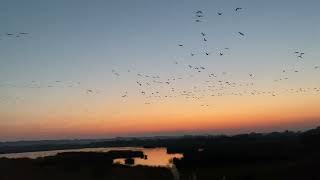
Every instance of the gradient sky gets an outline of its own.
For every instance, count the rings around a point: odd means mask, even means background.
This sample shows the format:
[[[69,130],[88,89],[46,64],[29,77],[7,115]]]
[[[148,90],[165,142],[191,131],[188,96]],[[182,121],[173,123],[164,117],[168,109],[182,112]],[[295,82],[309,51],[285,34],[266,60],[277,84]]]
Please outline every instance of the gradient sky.
[[[83,138],[95,138],[121,136],[166,135],[201,133],[235,133],[253,131],[263,131],[309,128],[320,124],[320,93],[313,88],[320,88],[320,70],[314,67],[320,65],[320,0],[302,0],[203,0],[199,1],[191,0],[163,0],[159,1],[141,0],[95,0],[91,1],[79,0],[2,0],[0,5],[0,140]],[[259,90],[272,92],[276,95],[208,96],[200,100],[186,99],[180,96],[169,99],[147,99],[140,94],[141,89],[135,81],[146,81],[136,76],[138,72],[144,75],[157,75],[164,78],[181,77],[185,78],[171,86],[181,90],[190,90],[194,86],[203,87],[209,73],[198,74],[187,70],[188,63],[194,66],[205,66],[207,71],[213,72],[218,75],[217,80],[229,81],[238,83],[255,82],[251,89],[235,88],[228,93]],[[205,17],[202,23],[195,23],[195,14],[196,10],[203,10]],[[29,34],[19,38],[5,36],[5,33],[29,32]],[[304,58],[300,61],[293,52],[305,52]],[[206,32],[208,41],[205,45],[199,32]],[[300,88],[307,92],[292,93],[285,90]],[[216,55],[225,47],[231,48],[222,56]],[[289,80],[278,82],[273,81],[287,76]],[[235,7],[243,7],[239,13],[234,12]],[[245,37],[239,36],[238,31],[245,32]],[[112,73],[112,69],[119,73],[119,78]],[[210,57],[203,54],[205,50],[211,53]],[[195,78],[186,78],[191,74],[195,74]],[[157,89],[149,89],[144,89],[148,93]],[[92,89],[95,93],[86,93],[88,89]],[[249,78],[248,73],[254,74],[254,78]],[[127,91],[128,97],[120,97]],[[222,12],[223,16],[218,16],[216,12]],[[191,52],[196,53],[194,57],[189,56]],[[177,44],[184,44],[183,49]],[[284,68],[287,74],[281,73]],[[206,103],[209,107],[201,107]]]

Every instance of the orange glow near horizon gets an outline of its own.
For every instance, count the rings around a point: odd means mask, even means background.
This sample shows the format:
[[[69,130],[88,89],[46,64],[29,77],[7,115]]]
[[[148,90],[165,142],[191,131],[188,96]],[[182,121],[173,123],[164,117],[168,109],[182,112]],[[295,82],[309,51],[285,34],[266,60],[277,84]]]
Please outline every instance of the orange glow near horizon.
[[[57,138],[68,137],[66,138],[81,137],[87,138],[100,137],[129,136],[148,134],[146,135],[161,134],[182,134],[208,132],[225,132],[230,133],[233,129],[235,134],[240,129],[261,129],[271,127],[286,127],[289,125],[302,123],[306,124],[311,123],[315,124],[319,123],[320,114],[319,116],[320,98],[317,96],[308,95],[304,96],[297,96],[293,99],[292,96],[271,97],[267,96],[263,97],[244,97],[216,99],[211,107],[203,108],[197,108],[191,104],[180,102],[161,104],[155,104],[142,106],[127,106],[130,107],[136,107],[131,109],[123,106],[123,112],[116,114],[109,114],[108,110],[98,107],[94,114],[76,113],[71,113],[52,115],[45,115],[38,117],[33,117],[32,122],[11,124],[2,126],[1,137],[31,137],[36,139]],[[114,104],[114,108],[119,108],[120,104]]]

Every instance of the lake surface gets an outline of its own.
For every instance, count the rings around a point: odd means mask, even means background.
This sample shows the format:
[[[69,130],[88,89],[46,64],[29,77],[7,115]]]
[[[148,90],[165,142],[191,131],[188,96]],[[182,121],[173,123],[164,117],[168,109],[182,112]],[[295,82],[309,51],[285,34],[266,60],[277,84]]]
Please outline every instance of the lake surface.
[[[107,152],[111,150],[125,150],[142,151],[149,158],[145,159],[139,158],[134,158],[135,160],[135,165],[157,166],[164,166],[171,167],[172,165],[171,159],[176,158],[181,158],[184,156],[181,154],[168,154],[166,148],[153,148],[131,147],[111,147],[109,148],[92,148],[74,149],[62,150],[48,151],[32,152],[18,153],[4,154],[0,154],[0,159],[1,157],[12,158],[30,158],[34,159],[40,157],[53,156],[59,153],[64,152]],[[124,164],[124,159],[115,159],[114,162],[117,163]]]

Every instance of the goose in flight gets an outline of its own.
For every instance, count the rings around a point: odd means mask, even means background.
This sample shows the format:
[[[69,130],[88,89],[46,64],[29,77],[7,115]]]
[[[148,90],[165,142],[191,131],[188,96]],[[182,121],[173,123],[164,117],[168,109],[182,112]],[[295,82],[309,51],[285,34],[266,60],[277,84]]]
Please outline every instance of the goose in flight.
[[[88,93],[86,94],[93,93],[93,90],[89,89],[86,91]]]
[[[236,8],[235,7],[235,11],[243,10],[241,9],[243,8],[238,8],[240,7]]]
[[[237,32],[242,36],[245,36],[245,34],[241,32]]]

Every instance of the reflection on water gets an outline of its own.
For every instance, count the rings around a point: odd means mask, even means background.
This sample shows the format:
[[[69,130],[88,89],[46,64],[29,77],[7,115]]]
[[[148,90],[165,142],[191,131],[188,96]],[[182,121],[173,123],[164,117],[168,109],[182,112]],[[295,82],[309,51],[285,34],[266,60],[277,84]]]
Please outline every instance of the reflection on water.
[[[113,147],[109,148],[91,148],[63,150],[50,151],[32,152],[20,153],[4,154],[0,154],[0,159],[1,157],[14,158],[30,158],[34,159],[40,157],[53,156],[59,153],[64,152],[107,152],[111,150],[126,150],[143,151],[143,152],[147,157],[147,159],[139,158],[134,158],[135,162],[135,165],[159,166],[170,166],[172,165],[171,161],[174,157],[179,158],[180,158],[184,155],[180,154],[167,154],[166,148],[152,148],[132,147]],[[115,163],[119,163],[124,164],[124,159],[115,159]]]
[[[135,160],[135,165],[139,165],[156,166],[171,166],[172,164],[171,160],[175,157],[178,158],[182,158],[182,154],[167,154],[166,148],[138,148],[134,150],[139,150],[143,151],[146,156],[147,154],[147,159],[139,158],[134,158]],[[125,159],[116,159],[115,162],[116,163],[124,164]]]

